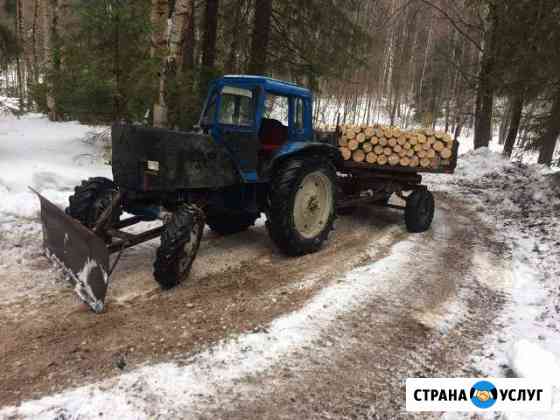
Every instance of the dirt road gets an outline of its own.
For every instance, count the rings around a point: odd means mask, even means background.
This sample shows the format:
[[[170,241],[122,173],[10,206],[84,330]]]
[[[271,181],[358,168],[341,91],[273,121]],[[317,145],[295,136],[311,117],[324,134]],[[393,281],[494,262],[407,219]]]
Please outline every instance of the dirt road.
[[[480,346],[482,336],[492,328],[494,316],[504,300],[501,290],[508,280],[500,245],[490,241],[491,233],[481,226],[475,216],[447,196],[440,194],[434,229],[422,235],[409,235],[404,229],[400,212],[383,209],[364,209],[351,216],[340,218],[329,244],[319,253],[296,259],[283,257],[275,250],[262,226],[226,239],[208,233],[204,240],[189,283],[162,294],[150,275],[157,242],[142,245],[125,255],[111,285],[107,311],[99,316],[75,310],[76,301],[71,290],[60,284],[0,305],[0,406],[13,405],[72,387],[106,379],[146,363],[183,360],[222,340],[232,341],[251,332],[266,333],[271,321],[304,308],[322,291],[350,281],[347,273],[364,268],[370,277],[362,286],[364,292],[356,296],[351,310],[338,310],[335,319],[311,322],[302,328],[319,328],[312,342],[292,347],[281,360],[276,360],[257,372],[240,373],[240,379],[222,380],[210,362],[206,367],[205,381],[212,383],[213,395],[201,393],[178,405],[160,402],[145,386],[142,395],[150,402],[147,414],[163,417],[238,418],[260,417],[279,418],[342,417],[356,415],[391,419],[403,411],[404,379],[415,376],[471,376],[469,354]],[[53,276],[38,254],[25,268],[41,281]],[[0,283],[15,281],[5,272],[0,275]],[[336,305],[336,292],[325,306]]]

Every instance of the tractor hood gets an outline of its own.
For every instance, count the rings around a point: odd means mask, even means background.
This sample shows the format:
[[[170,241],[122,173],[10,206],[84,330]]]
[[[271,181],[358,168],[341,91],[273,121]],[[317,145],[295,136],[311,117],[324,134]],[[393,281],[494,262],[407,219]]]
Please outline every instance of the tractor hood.
[[[229,186],[241,182],[238,172],[225,147],[217,143],[208,135],[123,124],[113,124],[112,129],[112,163],[114,179],[119,187],[139,191],[171,191],[189,189],[214,189]]]

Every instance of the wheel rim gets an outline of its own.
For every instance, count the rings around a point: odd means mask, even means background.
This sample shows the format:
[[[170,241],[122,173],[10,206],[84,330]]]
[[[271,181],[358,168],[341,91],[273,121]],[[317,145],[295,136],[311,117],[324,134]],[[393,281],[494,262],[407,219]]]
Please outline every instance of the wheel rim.
[[[295,197],[293,214],[295,227],[301,236],[308,239],[313,238],[320,234],[327,224],[332,208],[333,198],[331,181],[326,175],[320,172],[314,172],[306,176],[302,181]]]
[[[190,232],[190,237],[188,241],[184,244],[183,249],[184,255],[179,261],[179,269],[181,273],[186,272],[189,268],[194,258],[195,254],[197,250],[199,233],[201,228],[199,223],[194,222]]]

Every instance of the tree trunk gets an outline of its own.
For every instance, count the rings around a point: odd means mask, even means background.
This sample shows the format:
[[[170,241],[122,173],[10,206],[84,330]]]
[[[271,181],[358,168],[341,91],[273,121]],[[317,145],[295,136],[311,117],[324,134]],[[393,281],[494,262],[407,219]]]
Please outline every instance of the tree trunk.
[[[483,63],[479,79],[479,84],[477,92],[475,119],[474,148],[487,147],[489,144],[492,137],[492,119],[494,98],[494,94],[490,79],[490,69],[488,64]]]
[[[185,19],[184,24],[184,31],[183,35],[184,39],[183,46],[183,50],[182,57],[183,55],[182,71],[191,71],[194,69],[195,61],[195,0],[191,0],[191,13],[189,19]]]
[[[163,55],[166,49],[167,43],[166,33],[167,31],[169,11],[169,4],[168,0],[152,0],[150,17],[151,29],[151,43],[150,54],[152,58],[155,58]]]
[[[38,84],[38,75],[39,57],[37,49],[37,35],[39,31],[40,19],[40,0],[34,0],[33,9],[33,18],[31,32],[32,54],[32,79],[34,84]]]
[[[503,155],[511,159],[511,157],[515,143],[517,137],[522,116],[523,107],[524,103],[524,96],[522,92],[518,92],[512,99],[510,109],[511,117],[507,136],[504,144]]]
[[[215,64],[216,46],[219,0],[206,0],[206,6],[204,20],[203,50],[202,53],[202,65],[205,70],[212,70]]]
[[[234,13],[232,29],[231,40],[228,56],[225,66],[225,72],[231,74],[237,74],[238,72],[237,67],[238,69],[238,52],[240,41],[240,29],[242,14],[244,0],[237,0],[234,4]]]
[[[16,58],[16,67],[18,83],[17,82],[20,110],[24,111],[24,99],[25,93],[24,89],[26,84],[25,79],[25,70],[22,62],[20,58],[21,56],[26,57],[26,47],[25,38],[24,21],[22,0],[17,0],[16,5],[16,29],[15,33],[16,37],[16,42],[21,49]]]
[[[192,12],[192,2],[189,0],[176,0],[175,7],[172,18],[166,57],[164,58],[160,75],[159,91],[157,103],[154,106],[154,112],[153,125],[156,127],[167,127],[168,123],[168,109],[166,101],[169,86],[176,75],[178,63],[182,61],[184,34],[184,24],[185,20],[189,20]]]
[[[494,99],[494,83],[493,79],[494,75],[494,50],[496,45],[497,31],[497,15],[496,6],[490,4],[489,8],[488,25],[486,29],[484,37],[484,45],[482,53],[478,84],[476,104],[475,119],[474,148],[487,147],[492,139],[492,122]]]
[[[57,0],[43,0],[42,3],[43,39],[45,63],[46,97],[47,112],[49,120],[53,121],[57,121],[59,118],[56,105],[56,100],[54,94],[54,87],[52,81],[54,77],[53,72],[54,67],[53,66],[54,62],[53,58],[54,54],[53,38],[56,32],[57,16]]]
[[[248,68],[248,73],[255,75],[264,75],[267,71],[267,56],[268,46],[271,28],[272,4],[272,0],[256,0],[251,49],[250,62]]]
[[[555,150],[558,137],[560,134],[560,87],[556,92],[551,112],[547,120],[544,133],[540,139],[540,150],[538,162],[549,166],[552,164],[553,155]]]

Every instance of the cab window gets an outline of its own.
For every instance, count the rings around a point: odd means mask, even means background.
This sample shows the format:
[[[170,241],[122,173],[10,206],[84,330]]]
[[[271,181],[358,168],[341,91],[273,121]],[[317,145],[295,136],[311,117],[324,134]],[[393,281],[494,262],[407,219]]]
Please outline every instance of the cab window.
[[[252,90],[229,86],[225,86],[222,91],[220,103],[219,120],[220,124],[240,126],[253,126],[254,122],[254,111],[255,107],[254,94]]]
[[[295,108],[294,125],[295,129],[296,129],[300,130],[304,128],[304,103],[302,98],[296,98],[295,101]]]
[[[288,119],[289,113],[289,97],[268,93],[265,101],[264,118],[277,121],[287,127],[289,123]]]

